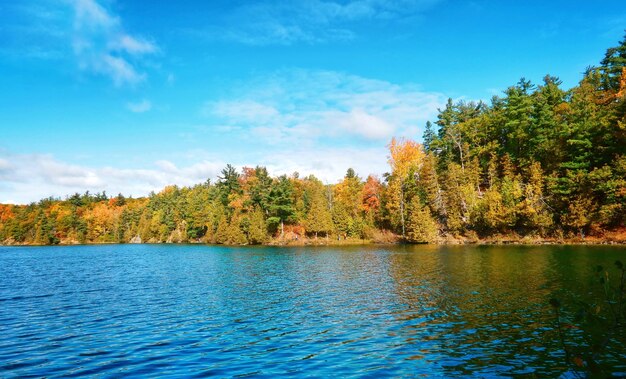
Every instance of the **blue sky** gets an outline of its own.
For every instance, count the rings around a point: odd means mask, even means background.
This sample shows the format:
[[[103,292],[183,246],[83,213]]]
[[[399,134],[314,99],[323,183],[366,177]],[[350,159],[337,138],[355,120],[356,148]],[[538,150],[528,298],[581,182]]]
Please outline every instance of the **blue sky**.
[[[336,182],[350,166],[363,176],[386,171],[386,145],[393,135],[420,139],[425,121],[433,118],[446,99],[490,99],[523,76],[537,83],[547,73],[561,77],[566,88],[576,85],[586,67],[598,63],[607,48],[619,42],[626,27],[626,7],[622,1],[587,2],[553,1],[506,2],[502,1],[384,0],[205,1],[37,0],[0,3],[0,192],[0,201],[21,203],[88,190],[140,196],[169,184],[188,185],[214,178],[227,162],[240,166],[266,165],[272,173],[313,173],[327,182]]]

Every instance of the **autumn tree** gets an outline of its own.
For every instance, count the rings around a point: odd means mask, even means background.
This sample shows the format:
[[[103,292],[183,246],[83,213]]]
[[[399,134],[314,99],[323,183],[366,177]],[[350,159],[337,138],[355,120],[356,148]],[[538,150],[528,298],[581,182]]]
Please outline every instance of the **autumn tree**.
[[[433,243],[437,241],[438,235],[438,226],[436,222],[432,217],[429,208],[423,205],[421,201],[418,197],[414,197],[411,201],[409,205],[406,240],[415,243]]]
[[[245,216],[244,215],[241,225],[244,232],[247,240],[249,244],[261,244],[268,241],[268,239],[266,223],[263,212],[260,208],[256,207],[252,211]]]
[[[313,233],[317,239],[319,233],[320,234],[327,236],[333,231],[333,222],[332,215],[330,211],[324,186],[319,180],[315,180],[312,184],[309,194],[310,200],[310,204],[305,222],[306,229],[308,233]]]
[[[419,171],[425,155],[421,145],[414,141],[405,139],[397,140],[393,138],[388,146],[390,154],[388,160],[391,169],[391,173],[387,178],[390,191],[390,196],[388,205],[392,218],[392,224],[400,227],[401,235],[405,236],[406,203],[414,195],[409,190],[415,183],[415,176]]]
[[[362,188],[361,195],[361,209],[363,212],[366,220],[371,227],[378,221],[380,217],[381,199],[382,185],[379,179],[373,175],[369,175],[366,180]]]

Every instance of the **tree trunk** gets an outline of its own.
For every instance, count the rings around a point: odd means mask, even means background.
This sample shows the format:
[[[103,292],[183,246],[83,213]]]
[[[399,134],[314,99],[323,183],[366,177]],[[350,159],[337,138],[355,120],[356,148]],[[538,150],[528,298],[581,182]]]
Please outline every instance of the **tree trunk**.
[[[402,183],[400,190],[400,206],[401,218],[402,236],[404,239],[405,235],[405,228],[404,209],[404,196],[403,185]]]

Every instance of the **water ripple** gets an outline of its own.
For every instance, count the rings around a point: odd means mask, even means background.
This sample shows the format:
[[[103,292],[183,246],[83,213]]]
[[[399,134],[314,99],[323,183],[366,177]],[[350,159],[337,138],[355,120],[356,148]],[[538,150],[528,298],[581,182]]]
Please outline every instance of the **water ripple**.
[[[613,261],[624,249],[591,254],[587,249],[572,249],[566,257],[558,248],[544,248],[540,251],[512,247],[508,249],[475,247],[444,248],[424,247],[284,249],[146,245],[126,246],[95,246],[0,249],[0,377],[100,377],[104,376],[233,377],[375,377],[554,377],[563,373],[563,353],[555,342],[551,311],[544,305],[556,289],[576,289],[585,272],[570,256],[576,253],[586,265],[592,260]],[[626,358],[622,350],[617,358]]]

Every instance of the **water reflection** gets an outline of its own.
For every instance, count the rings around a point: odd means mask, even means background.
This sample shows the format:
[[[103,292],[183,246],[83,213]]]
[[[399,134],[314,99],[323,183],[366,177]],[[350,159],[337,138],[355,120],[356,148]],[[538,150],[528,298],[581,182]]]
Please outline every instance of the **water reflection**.
[[[395,291],[398,297],[399,310],[396,321],[402,328],[397,331],[418,354],[406,359],[424,359],[439,368],[447,376],[472,374],[477,375],[512,375],[545,375],[562,365],[563,358],[553,330],[553,312],[546,305],[549,298],[558,292],[571,291],[579,280],[589,275],[591,262],[589,250],[581,248],[581,260],[572,259],[573,253],[562,248],[550,249],[543,247],[405,247],[405,253],[392,255],[390,271],[396,285]]]
[[[589,274],[594,264],[607,264],[626,252],[623,248],[505,246],[501,247],[443,247],[419,246],[322,248],[234,248],[199,246],[95,246],[44,248],[0,248],[0,329],[0,376],[92,376],[96,375],[257,376],[355,376],[390,377],[519,376],[554,377],[563,372],[562,353],[552,330],[553,316],[546,302],[552,296],[579,298],[593,289]],[[617,351],[618,358],[624,358],[624,351]]]

